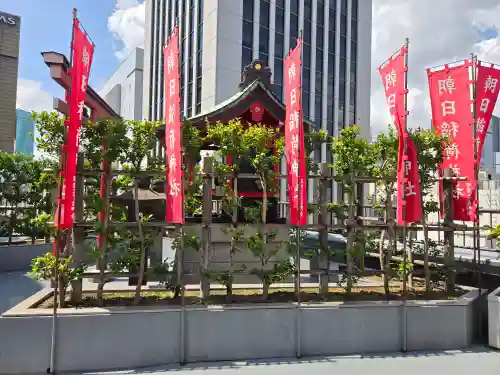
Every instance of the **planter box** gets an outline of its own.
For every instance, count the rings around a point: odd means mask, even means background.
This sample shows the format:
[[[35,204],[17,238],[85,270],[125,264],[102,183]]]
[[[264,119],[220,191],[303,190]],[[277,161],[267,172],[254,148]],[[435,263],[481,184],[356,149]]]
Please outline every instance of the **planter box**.
[[[221,306],[175,308],[88,308],[60,310],[57,322],[56,371],[84,371],[151,366],[181,362],[182,346],[186,362],[295,357],[299,345],[301,356],[306,356],[393,352],[402,350],[405,335],[408,350],[431,350],[464,349],[472,344],[472,303],[478,296],[478,290],[473,290],[456,301],[409,301],[405,308],[401,301],[381,302],[304,304],[299,310],[295,304],[262,304],[225,307]],[[37,302],[51,293],[45,289],[7,312],[0,319],[0,373],[32,373],[45,371],[49,364],[50,354],[52,311],[48,309],[29,309]],[[406,314],[406,335],[403,323]]]
[[[500,287],[490,293],[487,298],[488,304],[488,338],[489,346],[494,347],[492,348],[500,349]]]

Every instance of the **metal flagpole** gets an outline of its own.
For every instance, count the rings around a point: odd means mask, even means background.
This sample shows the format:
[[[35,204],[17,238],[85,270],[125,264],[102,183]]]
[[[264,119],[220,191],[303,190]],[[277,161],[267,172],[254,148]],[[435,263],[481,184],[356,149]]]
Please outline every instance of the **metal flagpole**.
[[[67,151],[62,150],[67,142],[68,133],[66,125],[64,128],[64,140],[63,147],[61,150],[60,176],[58,196],[59,200],[58,204],[57,223],[58,227],[56,233],[54,246],[55,252],[54,283],[53,290],[53,311],[52,316],[51,339],[50,360],[48,372],[55,374],[56,348],[58,300],[59,282],[59,275],[58,264],[61,251],[60,247],[63,243],[61,240],[61,230],[60,226],[62,209],[61,208],[64,179],[64,175],[67,159]],[[70,67],[73,67],[74,34],[74,24],[77,19],[77,9],[73,8],[72,14],[73,18],[72,27],[72,33],[70,51]],[[71,100],[71,87],[72,75],[69,75],[67,102]],[[68,113],[66,115],[66,120],[69,118]],[[68,102],[68,108],[70,107]]]
[[[402,351],[407,352],[407,251],[406,247],[407,243],[406,237],[407,233],[407,226],[406,219],[407,215],[406,188],[404,181],[400,188],[402,188],[403,206],[403,219],[404,223],[403,232],[403,320],[403,340]],[[404,108],[403,139],[404,144],[403,149],[403,162],[404,180],[408,179],[406,164],[406,159],[408,154],[407,113],[407,101],[408,79],[408,56],[409,38],[405,38],[405,55],[404,64],[405,68],[404,77],[404,86],[405,90],[404,99]]]
[[[477,261],[475,265],[477,287],[481,294],[481,268],[480,240],[479,219],[479,170],[480,156],[478,153],[477,131],[476,120],[476,100],[477,60],[477,56],[473,53],[471,54],[472,74],[472,114],[474,157],[475,162],[474,167],[474,176],[476,185],[475,188],[475,196],[474,198],[476,202],[475,213],[473,224],[473,226],[474,259],[476,259],[476,250],[477,252]]]
[[[303,183],[302,178],[298,178],[298,190],[299,194],[298,205],[297,226],[296,231],[296,254],[297,282],[296,280],[297,288],[297,303],[296,326],[296,354],[297,358],[301,358],[301,282],[300,277],[301,273],[300,260],[300,227],[299,225],[301,217],[301,204]],[[305,157],[305,151],[300,147],[302,142],[300,141],[303,134],[303,128],[304,118],[302,104],[302,95],[303,61],[303,48],[302,44],[303,30],[299,30],[300,50],[300,58],[301,62],[300,67],[300,84],[301,82],[300,93],[300,120],[298,128],[299,142],[298,173],[301,177],[301,158],[303,154]]]

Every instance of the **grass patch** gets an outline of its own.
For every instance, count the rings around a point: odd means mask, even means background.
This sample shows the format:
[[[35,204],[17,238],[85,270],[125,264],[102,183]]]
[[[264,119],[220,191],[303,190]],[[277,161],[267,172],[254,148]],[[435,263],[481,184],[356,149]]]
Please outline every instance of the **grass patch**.
[[[392,286],[390,295],[385,295],[383,287],[354,287],[351,294],[347,295],[344,289],[337,287],[329,287],[329,293],[324,297],[318,294],[318,288],[302,288],[300,298],[302,303],[315,302],[366,301],[403,300],[403,295],[400,286]],[[234,290],[232,298],[228,299],[224,290],[212,290],[210,296],[205,303],[219,305],[257,303],[288,303],[298,301],[293,288],[271,288],[267,300],[261,298],[262,290],[256,289],[248,289]],[[173,298],[173,293],[168,291],[148,291],[141,292],[141,301],[139,306],[177,306],[181,305],[180,297]],[[449,294],[442,290],[436,290],[426,293],[424,288],[417,286],[407,291],[407,300],[454,300],[464,294],[464,290],[458,289]],[[119,292],[104,292],[102,307],[112,307],[131,306],[134,298],[134,291],[123,291]],[[98,303],[95,292],[85,292],[81,303],[75,306],[70,300],[69,294],[66,307],[97,307]],[[184,305],[195,305],[202,304],[198,291],[186,291]],[[49,299],[35,307],[40,308],[51,308],[53,300]]]

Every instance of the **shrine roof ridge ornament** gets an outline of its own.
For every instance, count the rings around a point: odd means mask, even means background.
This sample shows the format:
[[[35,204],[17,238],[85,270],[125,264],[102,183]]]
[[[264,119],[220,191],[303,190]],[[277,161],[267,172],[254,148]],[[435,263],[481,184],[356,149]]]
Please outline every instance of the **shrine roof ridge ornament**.
[[[263,60],[255,60],[243,69],[241,77],[241,82],[239,85],[240,90],[243,90],[254,82],[258,81],[262,82],[265,87],[269,90],[271,90],[271,78],[272,74],[271,69],[267,66]]]

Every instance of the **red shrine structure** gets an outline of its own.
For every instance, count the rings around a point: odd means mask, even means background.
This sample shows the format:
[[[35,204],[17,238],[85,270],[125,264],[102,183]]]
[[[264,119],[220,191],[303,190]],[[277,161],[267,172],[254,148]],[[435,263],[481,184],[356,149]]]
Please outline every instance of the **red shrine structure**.
[[[262,60],[254,60],[251,64],[245,67],[242,73],[242,79],[239,85],[239,91],[233,96],[205,112],[187,119],[190,123],[203,131],[207,123],[228,122],[236,118],[241,118],[245,124],[253,124],[261,123],[281,129],[280,133],[284,134],[285,112],[285,104],[272,92],[271,83],[271,70]],[[247,206],[262,199],[263,195],[262,189],[259,183],[250,179],[238,179],[238,194],[242,199],[242,206]],[[269,204],[268,222],[280,221],[278,213],[279,188],[276,186],[277,193],[269,197]],[[164,148],[165,126],[161,126],[158,131],[158,137]],[[241,173],[254,173],[253,167],[241,164],[239,169]],[[304,127],[305,131],[313,127],[313,122],[304,119]],[[202,150],[216,149],[218,145],[203,145]],[[224,162],[231,164],[232,160],[224,160]],[[244,221],[242,211],[239,218]],[[200,162],[201,156],[196,162]],[[279,166],[275,166],[278,172]]]

